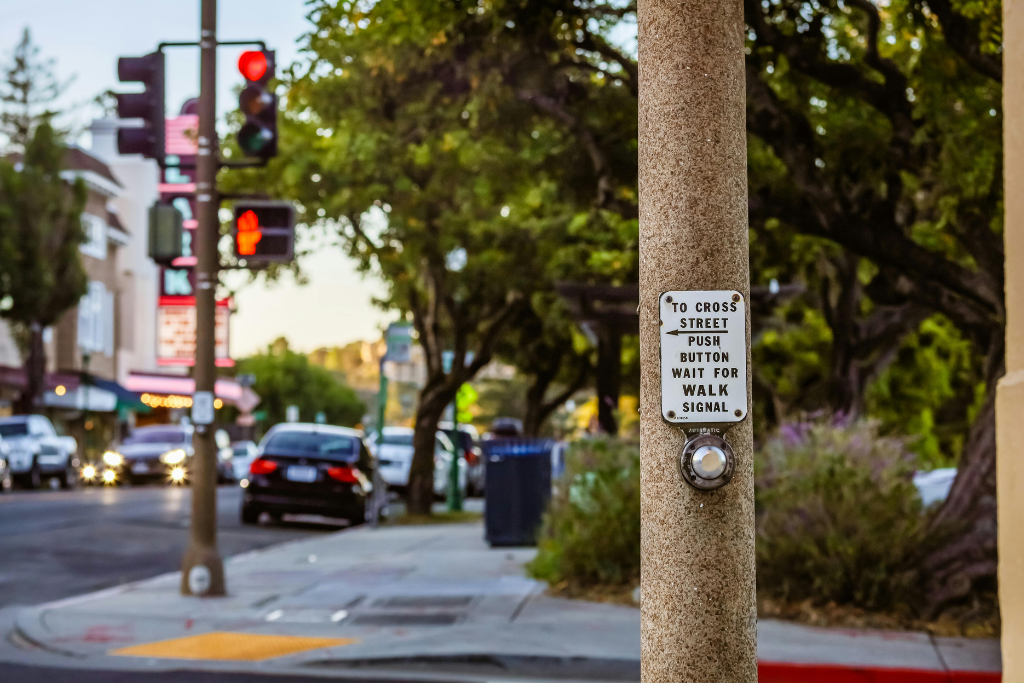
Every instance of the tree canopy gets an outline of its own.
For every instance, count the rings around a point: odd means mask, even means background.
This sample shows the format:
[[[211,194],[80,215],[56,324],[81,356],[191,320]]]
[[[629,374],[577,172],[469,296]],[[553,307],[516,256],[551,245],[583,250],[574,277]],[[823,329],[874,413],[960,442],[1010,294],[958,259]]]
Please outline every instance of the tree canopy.
[[[252,389],[261,396],[260,410],[268,414],[261,426],[266,428],[285,421],[287,408],[293,405],[299,407],[299,420],[312,423],[321,411],[329,424],[352,427],[360,423],[365,411],[365,406],[352,389],[338,380],[334,374],[319,366],[311,364],[307,356],[290,350],[285,343],[269,345],[267,351],[240,360],[237,365],[237,372],[247,374],[254,374],[257,379]]]

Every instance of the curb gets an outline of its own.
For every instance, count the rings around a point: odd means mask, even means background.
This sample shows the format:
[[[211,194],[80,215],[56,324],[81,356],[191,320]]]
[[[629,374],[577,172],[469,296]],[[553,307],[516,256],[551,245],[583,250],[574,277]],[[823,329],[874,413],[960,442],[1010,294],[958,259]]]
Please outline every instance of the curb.
[[[1000,683],[1003,678],[1000,672],[930,670],[829,665],[825,664],[799,664],[758,661],[758,683],[876,683]]]

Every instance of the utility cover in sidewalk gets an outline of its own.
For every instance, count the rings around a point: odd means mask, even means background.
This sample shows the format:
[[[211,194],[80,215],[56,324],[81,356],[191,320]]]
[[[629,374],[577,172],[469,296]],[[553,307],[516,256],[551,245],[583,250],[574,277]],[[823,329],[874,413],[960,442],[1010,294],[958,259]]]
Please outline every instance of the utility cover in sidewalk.
[[[320,648],[348,645],[358,641],[350,638],[322,638],[228,632],[213,632],[193,636],[150,643],[112,650],[109,654],[119,656],[148,657],[173,659],[259,661]]]

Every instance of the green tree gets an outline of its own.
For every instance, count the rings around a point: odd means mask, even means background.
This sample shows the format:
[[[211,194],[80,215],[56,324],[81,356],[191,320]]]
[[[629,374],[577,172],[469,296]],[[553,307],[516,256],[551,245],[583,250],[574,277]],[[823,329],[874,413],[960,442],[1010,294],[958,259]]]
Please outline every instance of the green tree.
[[[943,314],[982,358],[978,379],[984,388],[981,405],[964,442],[956,483],[930,529],[932,537],[945,539],[924,561],[927,611],[933,612],[969,593],[978,582],[991,581],[995,571],[994,384],[1003,371],[1003,285],[999,3],[962,4],[945,0],[901,0],[881,6],[867,1],[744,0],[748,39],[747,73],[748,125],[753,159],[763,154],[767,160],[752,166],[750,216],[755,229],[777,222],[796,233],[826,239],[868,264],[857,263],[858,284],[864,288],[857,314],[870,314],[873,306],[907,307],[902,315]]]
[[[49,107],[66,89],[70,82],[60,82],[53,73],[54,61],[40,58],[40,48],[32,43],[30,31],[26,26],[21,40],[15,48],[10,63],[3,68],[3,77],[0,81],[0,135],[5,136],[9,148],[23,151],[38,125],[43,122],[51,124],[56,112]]]
[[[80,259],[79,245],[85,240],[80,218],[88,195],[84,183],[79,179],[69,186],[61,177],[66,149],[48,123],[42,122],[35,127],[22,156],[0,160],[0,232],[7,246],[0,255],[7,254],[7,258],[0,261],[0,295],[3,299],[0,315],[19,326],[27,345],[25,367],[27,384],[18,403],[18,412],[27,413],[35,411],[35,403],[43,391],[46,363],[43,336],[43,329],[56,323],[64,312],[74,307],[86,292],[87,277]]]
[[[270,345],[266,352],[240,360],[237,365],[237,372],[247,374],[254,374],[257,380],[252,389],[261,396],[260,411],[267,411],[266,428],[285,421],[287,406],[298,406],[300,420],[312,423],[317,413],[323,412],[328,424],[352,427],[361,421],[365,411],[365,406],[352,389],[339,381],[333,373],[319,366],[311,364],[307,356],[290,350],[286,343]]]
[[[436,3],[404,0],[388,3],[316,2],[310,15],[315,25],[306,45],[311,62],[286,77],[288,111],[282,127],[282,156],[269,170],[269,179],[283,195],[295,198],[306,221],[337,226],[345,247],[365,272],[380,275],[390,290],[383,303],[410,316],[426,356],[427,381],[418,398],[410,488],[410,510],[428,514],[432,498],[434,432],[441,414],[459,388],[492,359],[502,334],[533,293],[550,285],[550,276],[580,254],[564,247],[585,232],[593,242],[610,241],[625,226],[635,250],[635,96],[625,91],[636,83],[618,66],[615,78],[595,66],[601,55],[577,56],[575,34],[562,27],[564,10],[579,14],[571,2],[501,3],[486,9],[473,2]],[[608,270],[633,271],[630,259],[589,253]],[[454,352],[454,364],[447,372],[441,357],[446,350]],[[544,70],[552,58],[562,64],[557,71]],[[266,176],[255,175],[242,182],[264,183]]]
[[[522,308],[503,337],[498,353],[501,359],[515,366],[517,370],[529,378],[529,384],[525,392],[524,435],[539,436],[547,418],[593,378],[594,350],[569,318],[564,305],[553,291],[536,293],[529,305]]]

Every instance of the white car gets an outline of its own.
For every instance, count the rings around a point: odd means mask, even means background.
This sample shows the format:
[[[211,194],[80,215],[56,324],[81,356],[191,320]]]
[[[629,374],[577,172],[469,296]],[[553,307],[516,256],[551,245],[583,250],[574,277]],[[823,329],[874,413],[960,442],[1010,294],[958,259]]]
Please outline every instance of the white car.
[[[253,441],[239,441],[231,445],[232,455],[231,460],[234,478],[237,482],[245,479],[249,472],[251,464],[256,458],[258,454],[258,447]]]
[[[385,427],[382,447],[378,450],[377,446],[378,432],[373,429],[365,440],[369,451],[377,458],[379,473],[389,487],[403,493],[408,486],[413,454],[413,429],[405,427]],[[435,438],[434,471],[434,494],[442,497],[446,496],[448,479],[453,455],[454,447],[447,435],[438,431]],[[466,459],[459,457],[459,489],[465,493],[467,477]]]

